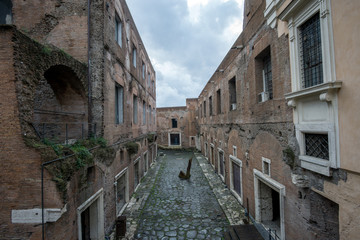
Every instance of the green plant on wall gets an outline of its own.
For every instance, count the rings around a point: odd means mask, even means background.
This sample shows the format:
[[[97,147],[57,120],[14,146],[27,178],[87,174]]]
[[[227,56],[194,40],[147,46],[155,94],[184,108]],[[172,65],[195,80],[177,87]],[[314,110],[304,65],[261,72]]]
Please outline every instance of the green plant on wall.
[[[137,153],[138,151],[139,145],[135,142],[129,142],[125,144],[125,148],[126,148],[129,155],[132,155]]]
[[[57,144],[47,139],[41,140],[31,137],[24,137],[24,140],[27,146],[34,148],[40,151],[43,163],[45,162],[60,158],[65,158],[45,167],[52,176],[52,180],[56,183],[58,190],[62,193],[63,201],[66,202],[67,198],[67,186],[73,175],[79,170],[93,163],[94,161],[94,156],[98,155],[98,152],[113,152],[114,150],[107,146],[106,140],[102,138],[92,138],[84,140],[80,140],[71,145],[61,144]],[[95,148],[91,153],[89,148]]]

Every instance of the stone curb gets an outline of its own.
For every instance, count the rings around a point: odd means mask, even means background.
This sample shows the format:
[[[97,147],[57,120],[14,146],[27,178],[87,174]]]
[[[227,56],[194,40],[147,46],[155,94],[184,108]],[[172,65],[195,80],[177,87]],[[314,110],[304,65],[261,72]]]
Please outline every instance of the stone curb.
[[[209,184],[213,191],[216,197],[228,220],[231,225],[243,225],[244,223],[243,219],[246,218],[245,214],[245,210],[239,202],[215,172],[213,168],[208,161],[203,155],[198,153],[193,153],[198,161],[201,168],[209,183]]]

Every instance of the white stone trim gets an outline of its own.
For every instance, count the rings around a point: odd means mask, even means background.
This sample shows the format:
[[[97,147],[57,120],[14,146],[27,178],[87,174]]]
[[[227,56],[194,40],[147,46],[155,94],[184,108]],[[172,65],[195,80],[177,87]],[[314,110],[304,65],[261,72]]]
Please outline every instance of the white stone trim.
[[[233,194],[240,203],[243,204],[243,188],[242,171],[242,161],[235,156],[231,155],[229,155],[230,162],[229,166],[230,178],[230,189]],[[233,182],[233,175],[232,162],[238,165],[239,165],[240,169],[240,178],[241,192],[240,196],[234,189]]]
[[[134,160],[134,165],[140,160],[140,156]]]
[[[82,230],[81,217],[81,213],[91,206],[92,204],[96,202],[96,208],[97,210],[94,217],[97,219],[96,224],[92,224],[90,219],[90,221],[91,229],[95,231],[96,235],[97,236],[90,236],[94,239],[104,239],[104,191],[102,187],[100,190],[93,195],[87,200],[77,208],[78,233],[78,239],[82,239]]]
[[[233,146],[233,154],[231,154],[235,157],[237,157],[237,147],[235,146]]]
[[[117,212],[117,216],[120,216],[122,214],[126,207],[129,201],[129,180],[128,167],[127,167],[124,169],[119,173],[115,176],[114,186],[115,188],[115,205],[117,201],[117,182],[123,175],[127,175],[125,176],[126,182],[125,201],[125,203],[123,207]]]
[[[266,175],[264,174],[260,171],[256,169],[253,169],[254,179],[254,184],[255,206],[255,220],[260,223],[262,222],[261,217],[261,208],[260,204],[259,181],[260,181],[279,193],[280,201],[280,224],[281,240],[285,240],[286,239],[285,234],[285,222],[284,203],[286,194],[285,190],[285,186]]]
[[[342,86],[342,82],[336,80],[334,47],[333,38],[331,12],[331,0],[311,0],[307,1],[297,0],[293,0],[279,16],[280,19],[288,22],[290,47],[290,58],[291,72],[292,92],[285,95],[288,101],[288,105],[294,108],[294,121],[296,128],[296,135],[300,148],[300,153],[301,167],[327,176],[331,175],[330,168],[338,168],[340,165],[340,151],[339,134],[338,111],[338,98],[337,93]],[[299,35],[300,34],[299,27],[311,17],[318,13],[320,17],[320,22],[323,75],[323,83],[318,85],[307,88],[302,88],[301,83],[301,78],[302,70],[300,58]],[[305,155],[305,146],[304,133],[319,133],[328,134],[329,144],[329,161],[315,158]],[[311,118],[311,115],[317,116]]]
[[[31,224],[41,224],[42,222],[42,209],[40,208],[33,208],[35,209],[30,209],[12,210],[11,213],[11,219],[12,223]],[[60,219],[61,216],[66,212],[67,212],[67,203],[62,209],[56,208],[45,208],[44,211],[44,223],[51,222],[55,222]]]
[[[170,146],[181,147],[182,145],[182,139],[181,132],[168,132],[168,146]],[[179,145],[171,145],[171,140],[170,135],[173,134],[178,134],[179,136]]]

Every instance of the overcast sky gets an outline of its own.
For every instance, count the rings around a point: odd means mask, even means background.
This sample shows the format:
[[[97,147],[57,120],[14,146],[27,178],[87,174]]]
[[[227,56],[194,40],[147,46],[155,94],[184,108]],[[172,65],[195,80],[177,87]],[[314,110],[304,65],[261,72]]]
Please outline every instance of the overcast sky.
[[[201,91],[220,63],[242,30],[243,6],[243,0],[126,0],[149,56],[155,69],[157,77],[157,107],[180,106],[185,106],[185,98],[197,98]]]

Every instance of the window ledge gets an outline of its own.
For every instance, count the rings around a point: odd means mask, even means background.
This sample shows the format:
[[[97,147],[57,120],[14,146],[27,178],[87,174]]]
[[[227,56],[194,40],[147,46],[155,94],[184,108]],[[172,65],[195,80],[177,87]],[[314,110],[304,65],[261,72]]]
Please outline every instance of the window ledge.
[[[309,156],[301,155],[300,154],[299,158],[301,161],[301,167],[320,174],[327,176],[331,176],[330,167],[330,162],[329,160],[325,160]]]
[[[341,88],[343,82],[339,81],[334,81],[336,82],[329,82],[321,84],[311,87],[297,91],[285,94],[285,99],[290,101],[287,103],[290,105],[294,105],[294,101],[298,100],[297,99],[318,94],[321,101],[331,101],[332,99],[333,93],[334,93]]]

